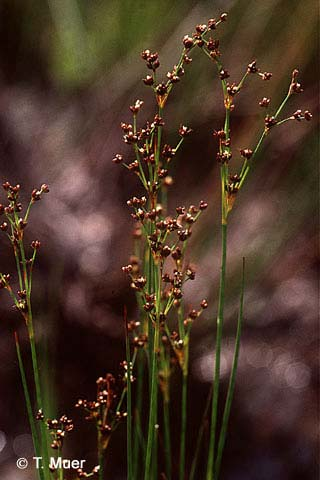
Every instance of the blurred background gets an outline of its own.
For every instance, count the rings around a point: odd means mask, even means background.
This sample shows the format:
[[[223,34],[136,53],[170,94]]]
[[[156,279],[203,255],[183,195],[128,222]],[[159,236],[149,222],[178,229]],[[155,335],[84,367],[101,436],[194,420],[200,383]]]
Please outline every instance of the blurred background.
[[[222,473],[223,480],[315,480],[318,476],[318,336],[317,161],[318,55],[316,41],[318,7],[314,0],[139,1],[73,0],[1,0],[0,5],[0,180],[21,184],[26,201],[32,188],[48,182],[51,194],[34,207],[26,235],[29,240],[40,239],[42,244],[34,276],[34,305],[36,328],[43,360],[42,374],[46,387],[47,412],[66,413],[76,420],[76,430],[67,442],[67,451],[75,458],[86,458],[88,467],[96,465],[94,430],[73,407],[79,397],[95,398],[95,379],[109,371],[116,372],[124,354],[122,312],[125,301],[132,319],[135,314],[135,299],[121,270],[132,251],[131,231],[133,224],[125,201],[139,190],[135,177],[111,162],[115,153],[127,153],[121,140],[120,121],[130,121],[129,105],[137,98],[145,99],[144,114],[152,116],[154,107],[151,93],[141,80],[147,73],[139,54],[144,47],[159,51],[163,77],[180,57],[182,36],[193,31],[195,25],[228,10],[230,18],[216,33],[220,39],[223,65],[230,71],[232,81],[239,81],[249,62],[256,58],[261,70],[274,72],[270,83],[251,76],[236,101],[231,126],[234,150],[254,146],[263,127],[263,114],[258,102],[263,96],[270,97],[273,112],[286,94],[293,68],[299,68],[304,94],[293,97],[285,110],[289,116],[298,108],[312,110],[313,122],[291,122],[273,130],[264,144],[230,218],[227,310],[222,363],[222,394],[226,392],[235,332],[242,256],[247,258],[247,280],[244,327],[237,385]],[[206,296],[210,307],[193,327],[189,445],[193,446],[211,380],[219,268],[219,174],[215,156],[217,145],[211,131],[222,127],[224,113],[220,86],[214,66],[200,51],[192,51],[193,62],[171,95],[166,114],[167,138],[173,142],[180,122],[191,126],[194,131],[172,165],[175,182],[169,193],[169,207],[207,200],[210,206],[195,228],[189,258],[197,267],[197,279],[186,292],[187,304],[196,305]],[[24,325],[5,294],[0,292],[0,476],[2,480],[27,480],[35,478],[31,469],[20,473],[15,466],[16,457],[33,455],[12,333],[17,329],[22,340],[23,355],[29,355]],[[125,479],[124,428],[120,428],[111,443],[107,464],[112,480]],[[0,272],[14,272],[14,263],[4,234],[0,238]],[[173,436],[179,431],[179,422],[173,424]]]

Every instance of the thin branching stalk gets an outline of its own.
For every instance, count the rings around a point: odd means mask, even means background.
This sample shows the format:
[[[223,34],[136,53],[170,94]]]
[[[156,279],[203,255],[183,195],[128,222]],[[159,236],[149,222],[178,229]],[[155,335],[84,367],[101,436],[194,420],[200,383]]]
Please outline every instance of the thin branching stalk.
[[[212,400],[213,386],[212,386],[208,395],[205,407],[202,418],[200,427],[197,438],[195,451],[190,471],[189,480],[195,480],[196,477],[195,477],[197,469],[202,441],[204,434],[206,425],[208,420],[207,419]]]
[[[127,317],[125,311],[125,327],[126,349],[127,375],[126,374],[127,386],[127,476],[128,480],[133,480],[133,461],[132,438],[132,388],[131,384],[132,370],[131,363],[130,348],[129,337],[127,329]]]
[[[244,292],[245,288],[245,260],[243,257],[242,273],[241,288],[239,312],[238,316],[236,337],[234,355],[231,373],[230,376],[228,390],[226,399],[218,445],[217,451],[217,455],[215,463],[214,470],[215,478],[219,478],[222,457],[226,438],[228,424],[233,397],[234,393],[236,376],[237,372],[240,347],[240,343],[243,319]]]
[[[25,399],[28,417],[34,446],[36,456],[39,457],[41,456],[41,452],[34,416],[32,409],[32,405],[29,391],[26,378],[25,370],[22,358],[21,353],[18,336],[15,331],[15,339],[16,349],[19,367],[22,383]],[[38,473],[40,480],[44,480],[44,472],[42,468],[38,469]]]

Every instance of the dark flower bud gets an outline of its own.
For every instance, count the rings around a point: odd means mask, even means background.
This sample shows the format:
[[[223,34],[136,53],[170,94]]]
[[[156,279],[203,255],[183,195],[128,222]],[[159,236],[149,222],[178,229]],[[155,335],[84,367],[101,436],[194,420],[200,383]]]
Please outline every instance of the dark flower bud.
[[[145,277],[141,276],[137,278],[134,281],[135,286],[140,289],[141,289],[146,285],[146,281],[147,281]]]
[[[167,92],[167,85],[164,83],[159,84],[156,88],[156,90],[157,94],[161,96],[166,94]]]
[[[21,231],[22,230],[27,226],[27,222],[25,221],[23,220],[25,219],[20,218],[18,222],[18,227]]]
[[[33,189],[31,195],[32,201],[39,201],[41,198],[41,191],[36,190],[38,189]]]
[[[208,29],[212,30],[216,29],[216,19],[212,18],[213,19],[209,19],[207,25],[208,25]]]
[[[172,293],[174,298],[177,299],[181,299],[183,295],[181,289],[177,288],[173,288]]]
[[[304,120],[304,115],[303,115],[301,110],[298,110],[294,112],[291,118],[297,120],[297,121],[301,121]]]
[[[135,114],[138,113],[144,102],[140,100],[136,100],[135,104],[131,106],[130,107],[131,112]]]
[[[42,420],[44,419],[44,415],[42,409],[39,409],[37,413],[36,414],[36,420]]]
[[[193,309],[193,310],[190,311],[188,315],[190,319],[194,320],[195,319],[198,317],[198,313],[197,311]]]
[[[227,18],[228,14],[226,13],[222,13],[220,16],[220,20],[223,22],[227,20]]]
[[[204,299],[202,300],[200,305],[202,309],[206,309],[208,307],[208,303],[206,299]]]
[[[171,253],[171,248],[169,246],[165,245],[166,246],[162,247],[161,251],[161,255],[164,257],[168,257]]]
[[[172,72],[168,72],[166,76],[167,76],[168,80],[172,83],[176,83],[180,81],[180,80],[179,76],[175,74]]]
[[[191,134],[192,133],[192,129],[187,127],[188,126],[181,125],[179,129],[179,134],[181,137],[185,137]]]
[[[304,113],[304,117],[306,121],[310,121],[312,119],[312,115],[310,111],[306,110]]]
[[[151,312],[154,308],[155,304],[154,306],[154,303],[152,303],[146,302],[143,307],[146,312]]]
[[[3,222],[0,226],[0,230],[5,231],[9,230],[8,229],[8,225],[7,222]]]
[[[9,190],[11,185],[9,185],[11,184],[7,181],[2,184],[4,185],[2,185],[4,190],[7,191]]]
[[[230,75],[228,71],[224,69],[221,69],[219,73],[220,79],[222,80],[226,79],[230,77]]]
[[[116,154],[112,161],[113,163],[118,164],[122,162],[123,160],[123,156],[120,154]]]
[[[202,200],[201,200],[199,204],[199,209],[201,210],[205,210],[208,206],[208,204]]]
[[[206,45],[208,50],[211,51],[217,50],[219,46],[219,40],[215,40],[211,38],[209,38],[208,42],[207,40],[207,45]]]
[[[230,152],[226,150],[221,153],[218,152],[216,156],[217,159],[219,163],[224,164],[224,163],[228,163],[232,156],[231,152]]]
[[[145,50],[141,52],[141,55],[142,59],[147,60],[148,60],[149,57],[151,53],[149,49],[145,49]]]
[[[176,207],[176,212],[177,210],[178,215],[183,215],[185,212],[185,207],[179,206],[181,207]]]
[[[193,270],[189,267],[188,269],[187,267],[186,273],[186,277],[187,275],[188,279],[193,280],[195,279],[195,271]]]
[[[190,235],[191,237],[191,231],[186,229],[184,230],[178,230],[177,233],[180,241],[186,241],[189,237]]]
[[[182,252],[180,248],[179,247],[175,247],[177,248],[172,252],[172,257],[174,260],[178,260],[181,259],[182,255]]]
[[[147,75],[146,78],[143,79],[144,84],[148,86],[152,86],[154,82],[153,77],[151,75]]]
[[[159,178],[165,178],[167,176],[168,172],[168,170],[166,169],[160,169],[159,168],[158,173]]]
[[[303,90],[300,83],[296,82],[295,82],[291,84],[290,88],[290,92],[293,93],[302,93],[303,91]]]
[[[195,205],[190,205],[189,209],[189,213],[194,214],[198,213],[199,210],[198,209]]]
[[[153,122],[155,126],[164,126],[165,124],[165,123],[161,117],[157,114],[156,114],[154,118],[154,122]]]
[[[186,34],[183,38],[183,44],[186,49],[188,49],[192,48],[194,43],[192,38],[187,35]]]
[[[207,27],[205,24],[200,24],[196,26],[196,31],[201,34],[202,34],[206,31]]]
[[[170,145],[166,144],[163,146],[162,155],[163,157],[169,160],[170,159],[175,155],[175,151],[174,150]]]
[[[192,58],[190,58],[186,53],[183,58],[183,60],[184,64],[188,65],[189,64],[192,62]]]
[[[247,159],[250,159],[253,154],[253,151],[251,149],[245,148],[247,149],[241,149],[240,152],[241,156]]]
[[[226,135],[223,129],[219,130],[214,130],[213,135],[214,136],[218,138],[220,139],[218,140],[224,140],[226,137]]]
[[[258,69],[256,65],[256,60],[254,60],[254,61],[249,64],[248,64],[247,68],[247,72],[250,73],[257,73],[258,71]]]
[[[265,108],[269,106],[271,100],[270,99],[270,98],[263,97],[261,101],[259,101],[259,106],[263,107]]]
[[[269,115],[265,117],[265,125],[266,129],[270,129],[273,126],[277,124],[277,120],[274,118],[276,117],[270,116]]]
[[[133,161],[135,162],[131,162],[128,166],[128,169],[131,171],[137,172],[139,169],[139,164],[137,160]]]
[[[40,248],[41,244],[42,243],[38,240],[34,240],[33,242],[32,240],[31,246],[33,249],[38,250]]]
[[[123,272],[128,274],[132,272],[133,268],[134,267],[130,264],[127,265],[122,267],[122,270]]]
[[[266,72],[262,73],[259,73],[259,74],[262,79],[262,80],[266,81],[271,79],[272,75],[272,73],[270,72]]]
[[[40,188],[40,191],[43,193],[49,193],[49,186],[46,184],[42,184]]]

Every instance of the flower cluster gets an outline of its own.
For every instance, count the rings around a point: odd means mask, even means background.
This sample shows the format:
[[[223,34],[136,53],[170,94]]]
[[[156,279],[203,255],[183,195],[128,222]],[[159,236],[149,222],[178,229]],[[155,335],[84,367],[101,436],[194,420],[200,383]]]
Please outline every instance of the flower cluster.
[[[19,196],[21,188],[19,184],[13,186],[7,181],[2,185],[7,197],[7,205],[0,204],[0,215],[6,218],[0,224],[0,230],[5,233],[9,240],[12,247],[16,262],[19,285],[19,289],[15,295],[10,284],[11,275],[0,273],[0,289],[5,288],[8,292],[13,300],[16,307],[28,323],[30,312],[30,298],[32,283],[32,272],[36,254],[41,245],[40,240],[33,240],[31,243],[32,254],[28,257],[26,254],[24,242],[24,233],[27,226],[30,210],[33,204],[41,199],[43,194],[49,193],[49,188],[47,184],[43,184],[40,188],[32,191],[29,203],[23,215],[23,206],[20,200]]]
[[[86,420],[90,421],[94,421],[101,436],[103,449],[106,449],[112,432],[116,429],[121,419],[125,417],[126,413],[123,409],[123,404],[126,373],[126,367],[122,364],[124,374],[121,378],[117,379],[111,374],[109,373],[104,377],[99,377],[96,382],[97,386],[97,394],[96,399],[92,401],[85,399],[79,399],[75,406],[84,410],[86,414]]]

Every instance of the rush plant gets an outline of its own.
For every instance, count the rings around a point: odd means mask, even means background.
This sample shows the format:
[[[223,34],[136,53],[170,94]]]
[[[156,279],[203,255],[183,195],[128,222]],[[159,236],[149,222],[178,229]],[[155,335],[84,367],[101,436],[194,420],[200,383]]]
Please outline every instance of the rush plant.
[[[228,229],[230,215],[248,176],[253,161],[260,150],[264,139],[276,128],[289,121],[310,121],[311,112],[298,110],[286,117],[281,116],[290,97],[303,91],[298,80],[298,70],[293,71],[287,94],[278,108],[271,112],[269,98],[263,97],[257,108],[267,109],[257,145],[240,149],[242,165],[238,173],[231,171],[233,157],[230,119],[238,96],[250,76],[260,77],[264,81],[270,81],[272,73],[260,71],[255,59],[248,64],[239,82],[229,82],[230,75],[223,65],[216,31],[227,18],[227,13],[222,13],[218,20],[209,19],[207,23],[197,25],[193,34],[182,39],[182,51],[177,63],[164,79],[159,78],[159,54],[146,49],[141,54],[149,73],[142,80],[154,97],[155,109],[148,121],[143,119],[143,100],[137,100],[130,106],[131,118],[121,123],[124,143],[131,149],[129,154],[116,154],[112,162],[121,165],[137,178],[139,193],[127,201],[134,223],[134,251],[127,265],[121,268],[128,275],[137,300],[138,314],[130,320],[124,307],[125,339],[125,359],[121,364],[121,373],[116,377],[110,374],[97,380],[97,397],[92,401],[80,399],[75,406],[83,409],[96,428],[98,465],[88,474],[79,468],[77,478],[97,476],[102,480],[109,478],[105,463],[106,453],[113,433],[121,420],[126,419],[127,433],[127,480],[194,479],[219,480],[220,472],[235,384],[239,354],[244,305],[245,263],[243,258],[239,307],[233,361],[222,418],[218,418],[220,395],[220,372],[225,304]],[[215,67],[221,83],[225,114],[222,127],[213,126],[213,134],[218,141],[217,159],[220,171],[221,266],[216,320],[212,319],[212,329],[215,333],[213,378],[195,448],[186,462],[186,443],[188,424],[188,396],[190,340],[193,326],[209,305],[205,298],[194,298],[194,308],[187,307],[184,300],[184,286],[195,279],[195,268],[189,263],[187,253],[190,239],[198,221],[207,209],[207,202],[199,198],[197,205],[180,205],[168,212],[168,191],[173,182],[170,170],[172,164],[180,153],[183,143],[192,135],[192,130],[177,119],[175,144],[170,146],[167,138],[166,123],[166,107],[173,89],[181,79],[192,60],[190,55],[199,48]],[[56,420],[44,419],[43,400],[31,302],[33,268],[40,242],[36,240],[31,243],[31,251],[26,246],[24,233],[28,223],[31,206],[50,190],[46,184],[33,191],[25,213],[19,199],[20,186],[5,182],[3,186],[7,199],[7,205],[0,205],[0,212],[4,217],[0,230],[6,234],[14,254],[17,278],[12,280],[10,275],[0,273],[0,287],[7,291],[26,324],[31,354],[31,363],[23,361],[17,332],[15,336],[17,354],[26,405],[36,456],[43,458],[43,469],[38,470],[39,480],[65,479],[63,470],[49,469],[49,446],[60,455],[66,434],[73,429],[73,421],[64,415]],[[179,446],[173,444],[172,427],[172,384],[178,374],[181,380]],[[199,469],[199,456],[201,448],[207,453],[205,469]],[[209,443],[204,445],[204,425],[209,417]],[[26,366],[32,370],[32,385],[27,383]],[[179,452],[178,463],[172,456]]]

